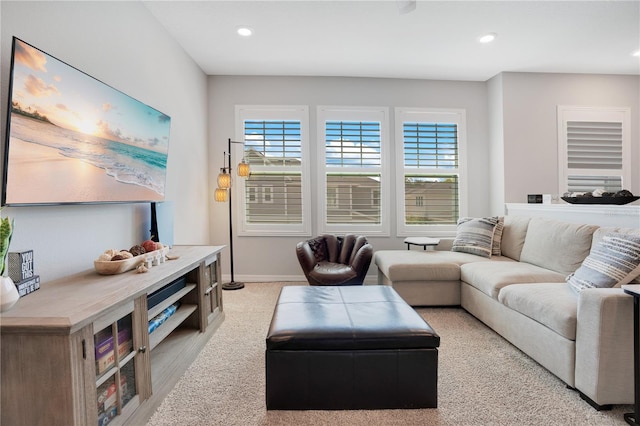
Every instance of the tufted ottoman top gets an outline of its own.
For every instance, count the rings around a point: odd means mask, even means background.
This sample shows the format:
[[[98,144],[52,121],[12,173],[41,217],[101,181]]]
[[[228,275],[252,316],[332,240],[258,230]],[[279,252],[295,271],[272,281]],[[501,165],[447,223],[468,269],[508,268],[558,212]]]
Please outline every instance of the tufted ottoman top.
[[[389,286],[376,285],[358,286],[327,287],[321,286],[295,286],[283,287],[276,306],[266,340],[267,350],[344,350],[409,349],[438,348],[441,339],[430,326]]]

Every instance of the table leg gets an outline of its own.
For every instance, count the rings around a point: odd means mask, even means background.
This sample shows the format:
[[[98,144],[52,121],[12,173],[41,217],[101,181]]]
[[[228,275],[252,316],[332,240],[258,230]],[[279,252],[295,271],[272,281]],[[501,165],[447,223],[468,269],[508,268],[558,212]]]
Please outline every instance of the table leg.
[[[640,419],[640,368],[638,364],[640,361],[640,297],[634,296],[634,375],[634,413],[625,413],[624,418],[629,425],[640,426],[638,422]]]

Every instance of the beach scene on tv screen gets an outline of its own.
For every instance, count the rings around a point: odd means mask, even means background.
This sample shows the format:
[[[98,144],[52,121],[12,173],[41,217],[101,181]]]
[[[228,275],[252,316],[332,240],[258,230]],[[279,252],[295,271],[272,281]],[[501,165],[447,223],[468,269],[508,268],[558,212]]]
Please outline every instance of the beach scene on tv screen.
[[[164,200],[166,171],[170,130],[170,117],[20,40],[15,39],[7,163],[6,204],[29,204],[158,201]]]

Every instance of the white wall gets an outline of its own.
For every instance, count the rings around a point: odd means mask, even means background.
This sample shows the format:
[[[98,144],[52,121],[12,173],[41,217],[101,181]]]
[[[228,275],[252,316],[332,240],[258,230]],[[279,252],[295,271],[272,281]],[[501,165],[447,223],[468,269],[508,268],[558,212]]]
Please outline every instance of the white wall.
[[[637,166],[640,162],[640,138],[639,134],[640,100],[640,76],[608,75],[509,73],[502,73],[504,165],[504,201],[508,203],[527,203],[526,194],[558,194],[557,105],[613,107],[631,107],[631,124],[632,164]],[[640,194],[640,168],[633,166],[632,171],[632,180],[625,188],[636,194]]]
[[[174,243],[179,244],[209,244],[209,207],[207,125],[207,77],[140,2],[13,2],[1,1],[0,6],[1,30],[0,34],[1,120],[0,135],[4,142],[6,130],[6,112],[12,35],[19,38],[70,64],[92,76],[169,115],[172,119],[166,191],[166,199],[175,202]],[[2,214],[15,218],[16,228],[10,249],[14,251],[34,249],[34,265],[43,282],[93,268],[93,260],[107,248],[128,248],[149,234],[149,204],[119,204],[115,205],[89,205],[5,208]]]
[[[235,138],[234,109],[237,104],[271,105],[309,105],[310,115],[311,152],[316,152],[316,106],[322,105],[379,106],[388,107],[392,118],[394,107],[419,107],[464,108],[466,112],[469,160],[468,169],[472,178],[469,183],[469,215],[487,215],[489,211],[489,170],[488,119],[486,103],[486,84],[479,82],[468,82],[359,78],[321,77],[266,77],[210,76],[209,81],[211,179],[213,183],[222,164],[227,138]],[[295,245],[303,237],[260,237],[234,236],[234,260],[235,278],[244,280],[281,279],[304,279],[295,254]],[[217,244],[228,244],[228,204],[216,203],[212,207],[212,243]],[[404,249],[403,238],[395,238],[396,214],[391,212],[391,237],[369,238],[376,249]],[[317,211],[317,192],[312,181],[312,210]],[[224,274],[229,276],[228,255],[224,253]],[[372,264],[369,274],[371,279],[375,279],[375,269]],[[391,119],[389,132],[393,142],[394,128]],[[314,222],[312,234],[318,233],[318,225]],[[312,163],[312,177],[317,170]],[[392,195],[391,206],[397,205]],[[390,188],[396,188],[393,181]]]

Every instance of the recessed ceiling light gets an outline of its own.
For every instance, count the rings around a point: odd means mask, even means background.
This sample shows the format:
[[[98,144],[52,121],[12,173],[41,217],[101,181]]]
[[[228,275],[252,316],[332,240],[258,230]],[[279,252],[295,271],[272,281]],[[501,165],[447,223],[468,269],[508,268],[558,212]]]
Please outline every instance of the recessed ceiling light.
[[[481,43],[489,43],[493,41],[494,41],[497,36],[497,34],[495,33],[488,33],[478,38],[478,41]]]
[[[640,57],[640,50],[638,50],[634,52],[633,51],[632,56],[639,57]]]
[[[237,27],[236,32],[237,30],[237,34],[244,37],[248,37],[252,35],[253,34],[253,30],[251,28],[243,26],[239,27]]]

